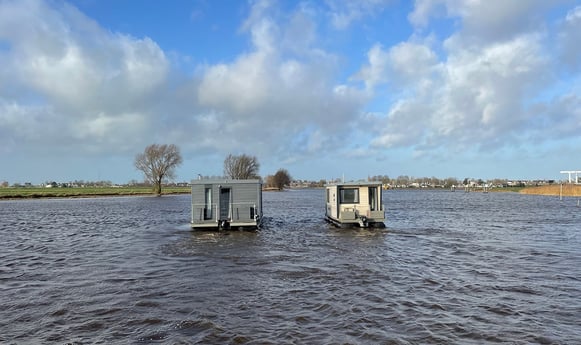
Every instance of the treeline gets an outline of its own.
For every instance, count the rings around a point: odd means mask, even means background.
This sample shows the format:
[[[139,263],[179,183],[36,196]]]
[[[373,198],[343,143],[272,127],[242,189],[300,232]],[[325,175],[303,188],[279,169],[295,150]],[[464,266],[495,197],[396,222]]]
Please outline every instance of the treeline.
[[[110,181],[93,181],[77,180],[66,182],[47,181],[39,185],[35,185],[29,182],[21,183],[13,183],[11,186],[7,181],[3,181],[0,183],[0,187],[7,188],[7,187],[20,188],[44,187],[49,188],[70,188],[93,187],[111,187],[115,185]]]
[[[435,177],[412,177],[405,175],[401,175],[396,178],[391,178],[386,175],[377,175],[369,177],[369,181],[379,181],[386,185],[398,188],[411,187],[429,187],[434,188],[438,187],[449,188],[453,186],[458,186],[463,184],[467,185],[469,179],[465,179],[466,184],[456,178],[450,177],[443,179]],[[480,180],[479,182],[482,182],[483,185],[484,181]]]
[[[379,181],[386,185],[396,188],[407,188],[411,187],[428,188],[450,188],[453,186],[477,186],[512,187],[521,187],[534,185],[536,186],[556,183],[554,180],[514,180],[497,178],[488,180],[467,177],[461,180],[454,177],[450,177],[442,179],[435,177],[412,177],[405,175],[401,175],[396,178],[391,178],[386,175],[378,175],[369,177],[369,181]]]
[[[155,194],[161,194],[161,186],[169,186],[184,187],[188,185],[184,182],[178,183],[170,182],[175,179],[175,168],[183,162],[179,148],[175,145],[166,145],[153,144],[146,147],[144,152],[136,155],[134,163],[135,168],[144,173],[144,182],[133,180],[126,185],[135,186],[151,187]],[[238,155],[229,154],[224,161],[224,178],[233,179],[261,179],[265,187],[281,190],[288,187],[322,187],[327,181],[323,180],[317,181],[293,181],[291,176],[286,169],[279,169],[274,175],[267,175],[263,180],[259,173],[260,165],[256,157],[244,154]],[[462,180],[452,177],[442,179],[435,177],[412,177],[405,175],[401,175],[396,178],[391,178],[386,175],[377,175],[368,177],[367,181],[379,181],[383,184],[395,188],[407,188],[411,187],[424,188],[450,188],[454,186],[484,186],[497,187],[540,185],[554,183],[554,180],[540,181],[516,181],[504,179],[495,179],[485,181],[481,179],[466,178]],[[92,181],[77,180],[60,184],[54,181],[47,182],[40,186],[52,188],[97,187],[121,187],[109,181]],[[36,187],[27,182],[23,184],[15,183],[12,187]],[[8,181],[1,181],[0,187],[9,187]],[[340,179],[327,182],[340,182]],[[198,174],[199,179],[204,178]]]

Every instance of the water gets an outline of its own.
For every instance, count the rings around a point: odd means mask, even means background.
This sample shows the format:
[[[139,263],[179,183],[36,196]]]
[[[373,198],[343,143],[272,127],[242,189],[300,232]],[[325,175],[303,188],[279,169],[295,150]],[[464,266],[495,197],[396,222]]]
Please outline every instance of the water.
[[[190,196],[0,201],[0,344],[404,344],[449,343],[573,344],[581,342],[581,211],[575,199],[510,194],[419,191],[386,191],[384,197],[388,219],[386,230],[338,230],[323,222],[324,192],[320,190],[264,193],[265,228],[257,232],[193,232],[189,230]]]

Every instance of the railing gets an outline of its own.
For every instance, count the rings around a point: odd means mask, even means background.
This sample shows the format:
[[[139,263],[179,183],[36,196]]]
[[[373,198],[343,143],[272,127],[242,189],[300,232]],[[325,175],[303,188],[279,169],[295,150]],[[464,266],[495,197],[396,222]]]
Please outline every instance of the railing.
[[[238,203],[229,203],[228,208],[229,208],[228,213],[227,220],[234,221],[256,221],[260,215],[256,204],[251,202],[240,202]],[[206,216],[207,204],[203,203],[204,204],[192,204],[192,209],[191,218],[193,223],[202,223],[211,221],[218,222],[224,219],[220,219],[220,204],[216,203],[210,204],[211,211],[211,215],[208,219]]]
[[[354,205],[340,208],[340,213],[338,217],[346,219],[355,219],[363,215],[369,218],[385,219],[384,209],[384,205],[382,203],[379,208],[380,209],[372,210],[370,209],[369,205],[365,205],[365,207]]]
[[[348,206],[340,208],[340,211],[347,211],[356,212],[362,210],[371,211],[369,205],[365,205],[365,207],[357,206],[358,205],[351,205],[353,206]],[[371,212],[380,211],[384,211],[384,206],[385,205],[381,204],[379,209],[374,210]]]

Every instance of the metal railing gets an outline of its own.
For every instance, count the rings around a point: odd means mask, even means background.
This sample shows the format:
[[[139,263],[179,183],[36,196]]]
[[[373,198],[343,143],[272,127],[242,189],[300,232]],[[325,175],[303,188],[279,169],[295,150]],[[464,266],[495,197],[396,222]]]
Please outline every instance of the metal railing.
[[[240,202],[236,203],[229,203],[227,220],[232,221],[256,221],[260,215],[257,205],[251,202]],[[206,218],[206,212],[208,208],[207,204],[203,203],[201,204],[192,204],[192,208],[191,219],[193,223],[200,223],[212,221],[217,222],[225,219],[221,219],[220,214],[220,203],[214,203],[210,204],[211,212],[211,216]]]

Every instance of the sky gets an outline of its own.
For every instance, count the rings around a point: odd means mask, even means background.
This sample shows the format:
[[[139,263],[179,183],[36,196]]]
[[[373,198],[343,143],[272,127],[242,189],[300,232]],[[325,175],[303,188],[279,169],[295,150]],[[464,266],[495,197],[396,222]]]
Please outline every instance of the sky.
[[[85,180],[124,183],[144,177],[133,165],[135,157],[151,144],[176,144],[184,160],[176,170],[176,182],[190,181],[199,175],[222,176],[224,160],[228,154],[257,156],[262,177],[284,168],[296,179],[320,180],[341,177],[352,181],[375,175],[448,178],[567,179],[560,170],[581,170],[581,1],[563,0],[312,0],[308,1],[180,0],[163,1],[147,0],[0,0],[0,180],[12,183]]]

